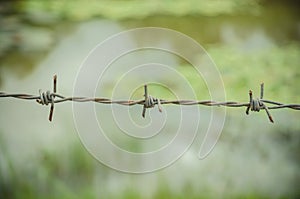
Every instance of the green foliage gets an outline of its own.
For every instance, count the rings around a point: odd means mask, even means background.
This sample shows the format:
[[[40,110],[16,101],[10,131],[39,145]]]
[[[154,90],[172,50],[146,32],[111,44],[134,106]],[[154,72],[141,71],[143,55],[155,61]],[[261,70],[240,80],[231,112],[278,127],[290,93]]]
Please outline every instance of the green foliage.
[[[293,43],[285,46],[275,47],[265,50],[249,52],[240,51],[240,49],[229,46],[213,46],[208,48],[208,52],[217,66],[221,74],[226,92],[227,97],[229,100],[246,101],[248,100],[248,90],[250,89],[254,91],[254,95],[258,97],[261,82],[265,82],[265,99],[273,99],[276,101],[287,102],[291,103],[300,101],[300,92],[298,86],[300,83],[300,73],[299,69],[300,57],[300,45]],[[180,71],[189,81],[192,85],[196,85],[195,91],[203,91],[207,90],[204,84],[198,84],[199,76],[193,67],[189,66],[183,66]],[[202,99],[208,97],[207,93],[202,94],[197,98]]]
[[[161,0],[149,1],[144,0],[142,1],[114,1],[104,0],[100,1],[92,0],[87,2],[82,0],[64,1],[43,1],[29,0],[20,2],[20,9],[28,13],[36,13],[47,12],[64,19],[75,20],[85,20],[94,17],[102,17],[112,19],[142,18],[159,14],[160,15],[168,15],[177,16],[196,15],[213,16],[223,14],[229,14],[251,12],[257,12],[259,8],[257,1],[253,0],[246,0],[242,1],[234,0],[222,0],[224,1],[214,0],[209,1],[201,0],[187,0],[189,1],[176,0],[172,1],[168,0],[159,1]]]

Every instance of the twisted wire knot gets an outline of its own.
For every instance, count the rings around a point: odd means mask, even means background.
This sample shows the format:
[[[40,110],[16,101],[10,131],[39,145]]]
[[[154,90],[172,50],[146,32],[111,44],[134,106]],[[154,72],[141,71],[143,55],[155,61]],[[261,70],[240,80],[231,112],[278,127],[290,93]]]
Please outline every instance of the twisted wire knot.
[[[249,114],[249,110],[253,111],[258,112],[262,109],[265,109],[266,113],[267,114],[270,121],[270,122],[274,123],[273,119],[269,111],[268,107],[264,104],[263,100],[264,90],[264,85],[262,82],[260,92],[260,98],[254,99],[253,98],[251,89],[249,92],[249,100],[250,98],[249,104],[246,110],[246,114],[248,115]]]
[[[40,88],[39,93],[39,99],[36,100],[36,102],[42,105],[46,105],[51,104],[49,116],[49,121],[52,121],[53,114],[55,101],[54,100],[56,91],[57,77],[58,76],[54,75],[53,80],[53,92],[52,94],[49,90],[45,92],[42,92]]]
[[[39,104],[44,105],[46,105],[46,107],[49,103],[54,104],[54,94],[52,93],[49,92],[51,91],[42,92],[40,88],[39,92],[39,96],[40,98],[36,100]]]
[[[153,108],[156,104],[160,104],[160,100],[151,96],[150,94],[146,100],[145,99],[145,104],[144,104],[146,108]]]
[[[145,117],[146,109],[149,108],[153,108],[157,103],[159,111],[160,112],[162,112],[162,108],[161,106],[160,99],[152,97],[153,96],[149,95],[148,96],[147,85],[144,85],[144,87],[145,95],[144,93],[145,99],[143,108],[142,117]]]
[[[263,102],[259,101],[261,100],[257,98],[258,99],[252,99],[252,101],[250,103],[250,110],[252,111],[259,112],[262,107],[263,109]]]

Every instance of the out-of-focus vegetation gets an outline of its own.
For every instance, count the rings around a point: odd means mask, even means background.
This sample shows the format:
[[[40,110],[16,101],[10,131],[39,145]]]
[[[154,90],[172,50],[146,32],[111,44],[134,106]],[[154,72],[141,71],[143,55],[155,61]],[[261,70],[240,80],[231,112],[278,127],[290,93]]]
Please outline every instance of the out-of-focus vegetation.
[[[227,97],[229,100],[246,101],[248,100],[248,90],[252,89],[258,98],[259,95],[260,82],[265,82],[265,98],[288,103],[289,102],[300,102],[300,93],[299,89],[296,85],[300,85],[300,73],[298,63],[300,63],[300,47],[298,43],[293,43],[288,45],[279,47],[274,46],[267,50],[249,52],[245,52],[237,48],[226,46],[215,46],[208,48],[208,52],[219,69],[223,79]],[[197,83],[201,77],[197,74],[195,69],[196,68],[185,66],[180,67],[181,72],[190,82],[196,90],[206,91],[205,84],[201,84]],[[208,93],[202,92],[197,95],[199,99],[209,98]]]
[[[60,18],[71,20],[85,20],[94,17],[100,17],[119,20],[131,18],[134,19],[139,19],[156,15],[184,16],[191,15],[195,15],[214,16],[224,14],[258,13],[259,5],[256,0],[246,0],[242,1],[234,0],[225,0],[221,1],[217,0],[213,0],[208,2],[204,0],[187,0],[189,1],[176,0],[172,1],[168,0],[158,1],[160,0],[148,1],[115,1],[103,0],[99,1],[93,0],[88,2],[79,0],[69,1],[50,1],[44,2],[44,1],[28,0],[20,3],[21,10],[27,13],[43,13],[45,12],[50,13]]]
[[[39,64],[61,41],[66,42],[78,25],[93,20],[110,20],[126,28],[148,26],[157,26],[171,28],[189,35],[203,45],[216,64],[222,76],[228,100],[248,102],[248,90],[253,89],[255,97],[259,95],[259,83],[265,82],[265,98],[288,103],[300,103],[300,74],[299,65],[300,61],[299,18],[294,1],[282,2],[274,1],[274,7],[269,1],[247,0],[227,0],[147,1],[109,1],[57,0],[51,1],[25,0],[0,3],[0,80],[6,74],[12,73],[18,77],[24,77],[34,71]],[[214,152],[205,160],[187,163],[183,157],[176,166],[155,173],[143,175],[132,175],[120,173],[104,166],[93,159],[78,140],[56,144],[52,147],[45,148],[31,156],[26,156],[23,165],[16,164],[13,154],[19,151],[19,146],[10,147],[15,139],[21,139],[28,134],[21,129],[17,132],[10,132],[1,121],[0,128],[0,198],[150,198],[299,198],[300,164],[299,154],[300,148],[300,138],[299,113],[283,111],[274,112],[278,126],[270,126],[265,115],[247,118],[241,117],[241,112],[228,112],[224,131]],[[177,68],[188,80],[196,91],[204,91],[197,93],[197,99],[202,100],[210,97],[204,84],[199,83],[200,77],[190,65],[183,63]],[[151,95],[163,98],[174,98],[173,94],[169,93],[166,88],[150,85]],[[73,126],[67,124],[63,132],[71,137],[75,135]],[[245,38],[230,34],[233,33],[249,36],[253,30],[254,37],[245,42]],[[141,86],[134,94],[132,98],[140,98],[144,92]],[[268,41],[260,47],[261,37],[255,35],[256,31],[265,33],[262,38]],[[229,41],[221,37],[224,32],[235,39]],[[27,142],[29,149],[38,142],[32,137],[32,142]],[[38,132],[38,136],[43,136],[54,132]],[[10,137],[9,133],[20,134],[20,138],[14,136]],[[81,48],[80,40],[73,48]],[[33,126],[32,120],[27,120],[28,125]],[[15,126],[18,121],[10,121]],[[114,87],[108,87],[109,91]]]

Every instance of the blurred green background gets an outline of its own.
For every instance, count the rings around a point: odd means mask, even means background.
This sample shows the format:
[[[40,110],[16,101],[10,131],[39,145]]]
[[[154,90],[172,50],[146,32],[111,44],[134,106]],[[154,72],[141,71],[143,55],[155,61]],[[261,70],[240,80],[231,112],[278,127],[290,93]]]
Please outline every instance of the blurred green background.
[[[259,92],[259,84],[265,81],[265,98],[285,103],[300,103],[300,92],[298,86],[300,82],[300,18],[298,1],[228,0],[221,1],[217,0],[207,1],[201,0],[109,1],[57,0],[51,1],[26,0],[22,1],[0,1],[0,91],[36,93],[38,88],[49,89],[51,77],[56,73],[59,78],[59,93],[71,95],[77,71],[81,63],[91,49],[111,35],[131,28],[150,26],[170,28],[184,33],[199,42],[207,51],[218,67],[223,79],[228,100],[247,102],[247,91],[252,88],[256,96]],[[255,113],[245,116],[244,109],[227,109],[226,121],[220,140],[211,154],[204,160],[197,159],[197,152],[203,137],[199,137],[190,151],[168,168],[152,173],[140,175],[134,175],[117,172],[99,163],[85,149],[78,137],[73,123],[71,102],[56,106],[53,124],[47,121],[48,108],[43,108],[33,103],[9,99],[0,99],[0,198],[299,198],[300,170],[300,115],[296,111],[284,109],[271,111],[276,123],[270,125],[264,113]],[[183,62],[178,62],[178,69],[189,81],[196,91],[205,90],[205,85],[199,84],[199,78],[192,67]],[[155,88],[152,94],[162,98],[171,96],[163,89]],[[203,93],[197,95],[197,99],[207,99],[210,95]],[[105,93],[109,93],[114,87],[107,82]],[[176,85],[171,89],[176,90]]]

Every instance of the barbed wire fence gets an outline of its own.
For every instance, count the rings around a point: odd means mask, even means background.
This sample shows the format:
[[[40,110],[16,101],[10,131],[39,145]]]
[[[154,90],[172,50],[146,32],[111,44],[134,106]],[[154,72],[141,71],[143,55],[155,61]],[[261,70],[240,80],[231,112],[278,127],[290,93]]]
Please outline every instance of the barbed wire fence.
[[[57,93],[57,77],[58,76],[54,75],[53,80],[53,92],[48,91],[42,92],[42,90],[39,90],[39,95],[21,94],[13,94],[4,92],[0,92],[0,98],[5,98],[9,97],[16,98],[24,100],[36,100],[36,102],[42,105],[50,105],[49,121],[52,121],[54,109],[54,105],[57,103],[60,103],[68,101],[79,102],[91,102],[105,104],[117,104],[126,106],[141,105],[143,106],[142,117],[145,117],[146,110],[149,108],[153,108],[157,104],[159,112],[162,112],[162,105],[168,104],[181,105],[198,105],[209,106],[242,107],[246,107],[246,114],[248,115],[250,110],[251,111],[259,112],[262,108],[265,110],[270,122],[274,123],[273,117],[271,116],[270,109],[279,109],[286,108],[296,110],[300,110],[300,104],[285,104],[278,102],[263,99],[264,95],[264,85],[262,82],[260,89],[260,98],[253,99],[253,95],[251,89],[249,92],[249,102],[242,103],[238,102],[231,101],[221,102],[206,100],[201,101],[193,100],[166,100],[152,97],[148,92],[147,85],[144,85],[144,99],[138,100],[113,100],[108,98],[96,97],[93,98],[89,97],[66,97]],[[269,106],[265,105],[268,104]]]

